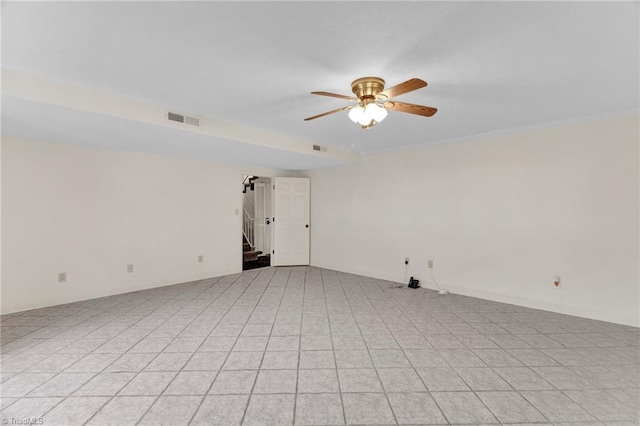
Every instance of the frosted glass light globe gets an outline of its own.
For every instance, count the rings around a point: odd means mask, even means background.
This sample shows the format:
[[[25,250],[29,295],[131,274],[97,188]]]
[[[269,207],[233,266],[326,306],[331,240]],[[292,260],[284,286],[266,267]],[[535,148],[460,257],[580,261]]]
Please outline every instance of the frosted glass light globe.
[[[349,111],[348,116],[354,123],[358,123],[364,114],[364,109],[360,106],[356,106]]]
[[[366,126],[370,124],[372,120],[372,118],[367,115],[366,112],[361,116],[361,117],[358,122],[361,126]]]
[[[379,123],[388,115],[388,113],[385,108],[382,107],[375,103],[371,103],[366,106],[364,113],[369,119],[372,119]]]

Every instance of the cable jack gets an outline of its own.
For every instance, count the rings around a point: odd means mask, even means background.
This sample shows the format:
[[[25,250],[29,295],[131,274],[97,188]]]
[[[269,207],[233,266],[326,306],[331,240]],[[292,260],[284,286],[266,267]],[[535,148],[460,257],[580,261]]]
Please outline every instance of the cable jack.
[[[428,263],[428,267],[429,273],[431,280],[428,282],[431,282],[435,284],[439,294],[441,295],[445,295],[449,294],[447,290],[441,288],[437,280],[434,275],[433,270],[433,261],[429,259]]]

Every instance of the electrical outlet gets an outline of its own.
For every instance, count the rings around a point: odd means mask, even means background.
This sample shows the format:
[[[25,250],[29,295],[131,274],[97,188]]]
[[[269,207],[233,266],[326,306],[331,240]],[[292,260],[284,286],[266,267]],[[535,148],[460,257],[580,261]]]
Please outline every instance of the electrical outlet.
[[[132,264],[128,264],[127,267],[127,273],[133,273],[134,271],[134,265]]]
[[[409,261],[410,259],[409,257],[405,257],[405,261],[404,263],[405,265],[409,265]]]
[[[58,274],[58,282],[61,283],[66,282],[67,279],[66,272],[61,272],[59,273]]]
[[[429,269],[433,269],[434,265],[433,260],[428,260],[427,263]]]
[[[199,255],[198,258],[198,263],[203,263],[203,255]]]

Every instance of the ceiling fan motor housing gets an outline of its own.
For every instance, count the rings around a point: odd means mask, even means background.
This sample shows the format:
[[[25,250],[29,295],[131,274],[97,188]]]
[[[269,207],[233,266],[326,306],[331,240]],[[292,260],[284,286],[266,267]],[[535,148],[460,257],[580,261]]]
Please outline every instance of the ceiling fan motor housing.
[[[384,90],[385,82],[383,79],[376,77],[365,77],[354,80],[352,83],[351,87],[354,94],[360,99],[363,106],[376,100],[377,95]]]

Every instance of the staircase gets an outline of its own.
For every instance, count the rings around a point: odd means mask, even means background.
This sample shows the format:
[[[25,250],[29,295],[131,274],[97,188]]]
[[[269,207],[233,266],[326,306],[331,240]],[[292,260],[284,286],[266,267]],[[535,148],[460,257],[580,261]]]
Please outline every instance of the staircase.
[[[262,251],[256,250],[252,247],[250,243],[248,243],[246,238],[243,235],[243,264],[257,260],[259,255],[262,254]]]
[[[243,181],[243,193],[247,193],[247,190],[253,190],[255,189],[254,185],[254,181],[260,177],[257,176],[246,176]]]
[[[255,189],[255,180],[260,178],[256,176],[246,176],[243,181],[243,235],[242,239],[243,245],[243,270],[247,270],[261,267],[270,266],[270,254],[263,254],[263,251],[258,249],[256,245],[261,246],[263,239],[256,240],[257,235],[255,219],[252,214],[255,212],[255,198],[253,192]]]
[[[268,266],[270,265],[270,254],[263,254],[261,250],[256,250],[249,244],[243,235],[243,270],[248,270]]]

